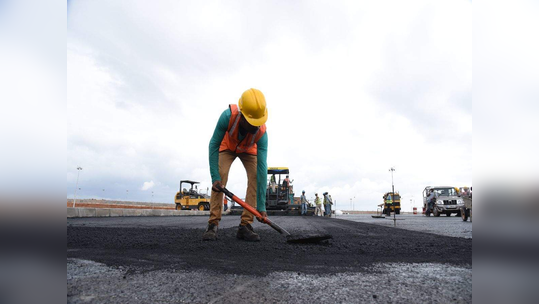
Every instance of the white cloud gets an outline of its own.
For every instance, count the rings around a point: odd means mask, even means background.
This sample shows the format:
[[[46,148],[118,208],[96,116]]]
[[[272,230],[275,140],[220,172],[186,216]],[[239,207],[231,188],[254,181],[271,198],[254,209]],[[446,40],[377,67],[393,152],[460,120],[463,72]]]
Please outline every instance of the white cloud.
[[[148,182],[144,182],[143,187],[142,185],[141,190],[145,191],[150,189],[154,187],[154,182],[152,181]]]

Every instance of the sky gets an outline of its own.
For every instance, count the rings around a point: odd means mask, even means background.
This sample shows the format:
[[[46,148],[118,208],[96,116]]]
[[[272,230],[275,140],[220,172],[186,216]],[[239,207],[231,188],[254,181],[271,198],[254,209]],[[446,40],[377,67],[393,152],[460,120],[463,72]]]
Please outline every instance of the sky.
[[[65,41],[67,17],[65,13],[66,3],[57,1],[11,0],[0,0],[0,146],[0,206],[6,204],[6,197],[22,197],[55,198],[50,201],[63,201],[64,182],[63,177],[67,153],[66,148],[66,126],[65,122],[66,110],[64,100],[66,100],[66,60]]]
[[[255,87],[265,94],[268,111],[267,131],[269,141],[268,166],[289,167],[297,197],[303,189],[309,199],[316,193],[329,192],[337,203],[337,209],[374,210],[392,186],[391,166],[395,168],[393,179],[396,191],[401,192],[403,211],[421,208],[422,190],[430,185],[472,186],[472,6],[471,1],[452,1],[94,1],[68,1],[67,13],[67,198],[73,198],[78,183],[77,197],[171,203],[182,179],[201,181],[200,189],[210,187],[208,144],[220,114],[231,104],[237,103],[243,91]],[[227,188],[243,198],[246,190],[246,174],[239,160],[232,165]]]

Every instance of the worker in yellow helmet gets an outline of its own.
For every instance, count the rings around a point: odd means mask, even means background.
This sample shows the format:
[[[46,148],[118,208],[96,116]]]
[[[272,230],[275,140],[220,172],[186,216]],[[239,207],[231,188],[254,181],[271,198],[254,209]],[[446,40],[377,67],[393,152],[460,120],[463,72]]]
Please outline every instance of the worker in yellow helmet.
[[[209,154],[210,172],[213,184],[210,202],[210,216],[207,228],[203,236],[203,240],[217,240],[217,231],[222,212],[223,193],[218,188],[226,186],[231,165],[236,158],[240,158],[247,174],[248,183],[246,195],[246,203],[257,209],[261,214],[263,219],[267,216],[265,207],[266,199],[267,169],[267,153],[268,141],[265,124],[268,117],[265,98],[261,91],[251,88],[243,93],[237,105],[232,103],[220,116],[209,144]],[[248,241],[260,241],[260,236],[255,233],[251,224],[254,218],[253,214],[244,209],[236,238]]]

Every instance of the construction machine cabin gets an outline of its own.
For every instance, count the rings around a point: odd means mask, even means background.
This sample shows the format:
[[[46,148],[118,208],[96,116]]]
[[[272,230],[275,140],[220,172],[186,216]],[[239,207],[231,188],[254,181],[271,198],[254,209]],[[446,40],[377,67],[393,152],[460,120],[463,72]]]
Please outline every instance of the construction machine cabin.
[[[210,198],[207,194],[199,193],[197,185],[199,182],[188,180],[181,180],[180,183],[180,187],[178,191],[175,196],[175,206],[176,210],[200,210],[202,211],[210,209]],[[183,187],[188,185],[190,185],[189,189]]]
[[[383,202],[383,209],[382,213],[388,215],[388,216],[392,213],[390,212],[395,212],[395,214],[400,214],[401,209],[400,200],[400,194],[397,192],[388,192],[383,195],[384,204]]]
[[[299,199],[294,197],[294,188],[291,181],[285,182],[287,174],[289,176],[289,168],[285,167],[268,167],[267,173],[268,175],[268,183],[266,187],[266,209],[268,215],[300,215],[300,211],[301,205]],[[234,206],[231,210],[231,214],[239,214],[243,208]],[[307,214],[310,215],[314,214],[314,207],[307,207]]]
[[[289,169],[286,167],[268,167],[269,182],[266,191],[266,210],[288,210],[297,209],[301,206],[294,203],[294,196],[293,185],[284,182],[286,176],[289,175]]]

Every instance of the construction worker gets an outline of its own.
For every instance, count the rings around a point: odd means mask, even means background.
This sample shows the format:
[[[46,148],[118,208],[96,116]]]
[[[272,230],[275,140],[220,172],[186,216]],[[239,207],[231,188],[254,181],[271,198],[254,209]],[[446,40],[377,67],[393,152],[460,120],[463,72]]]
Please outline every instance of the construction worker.
[[[283,182],[283,185],[285,189],[285,191],[289,188],[290,184],[289,175],[286,175],[286,177]]]
[[[276,191],[276,179],[275,174],[272,174],[271,178],[270,179],[270,183],[272,191],[272,193],[275,193]]]
[[[315,206],[316,204],[315,215],[318,216],[322,216],[322,201],[318,195],[319,194],[315,193]]]
[[[426,207],[426,214],[429,215],[433,211],[434,205],[436,202],[437,195],[435,191],[431,188],[429,191],[429,194],[426,199],[427,206]]]
[[[226,186],[231,165],[236,158],[240,158],[246,171],[248,182],[245,202],[260,212],[262,217],[257,219],[262,222],[267,216],[265,207],[266,199],[267,169],[267,153],[268,139],[265,125],[268,115],[265,98],[261,91],[254,89],[249,89],[243,93],[237,105],[232,103],[220,116],[209,144],[209,155],[210,171],[213,182],[210,203],[210,216],[207,228],[203,236],[203,240],[216,240],[218,227],[221,218],[223,194],[219,189]],[[248,241],[259,241],[260,238],[251,225],[254,215],[244,209],[236,238]]]
[[[305,190],[303,190],[300,198],[301,206],[301,215],[306,215],[307,213],[307,208],[308,200],[306,198],[305,194]]]
[[[324,192],[323,194],[324,198],[324,201],[323,201],[325,209],[325,216],[330,217],[331,217],[331,205],[333,204],[331,200],[328,196],[328,192]]]

